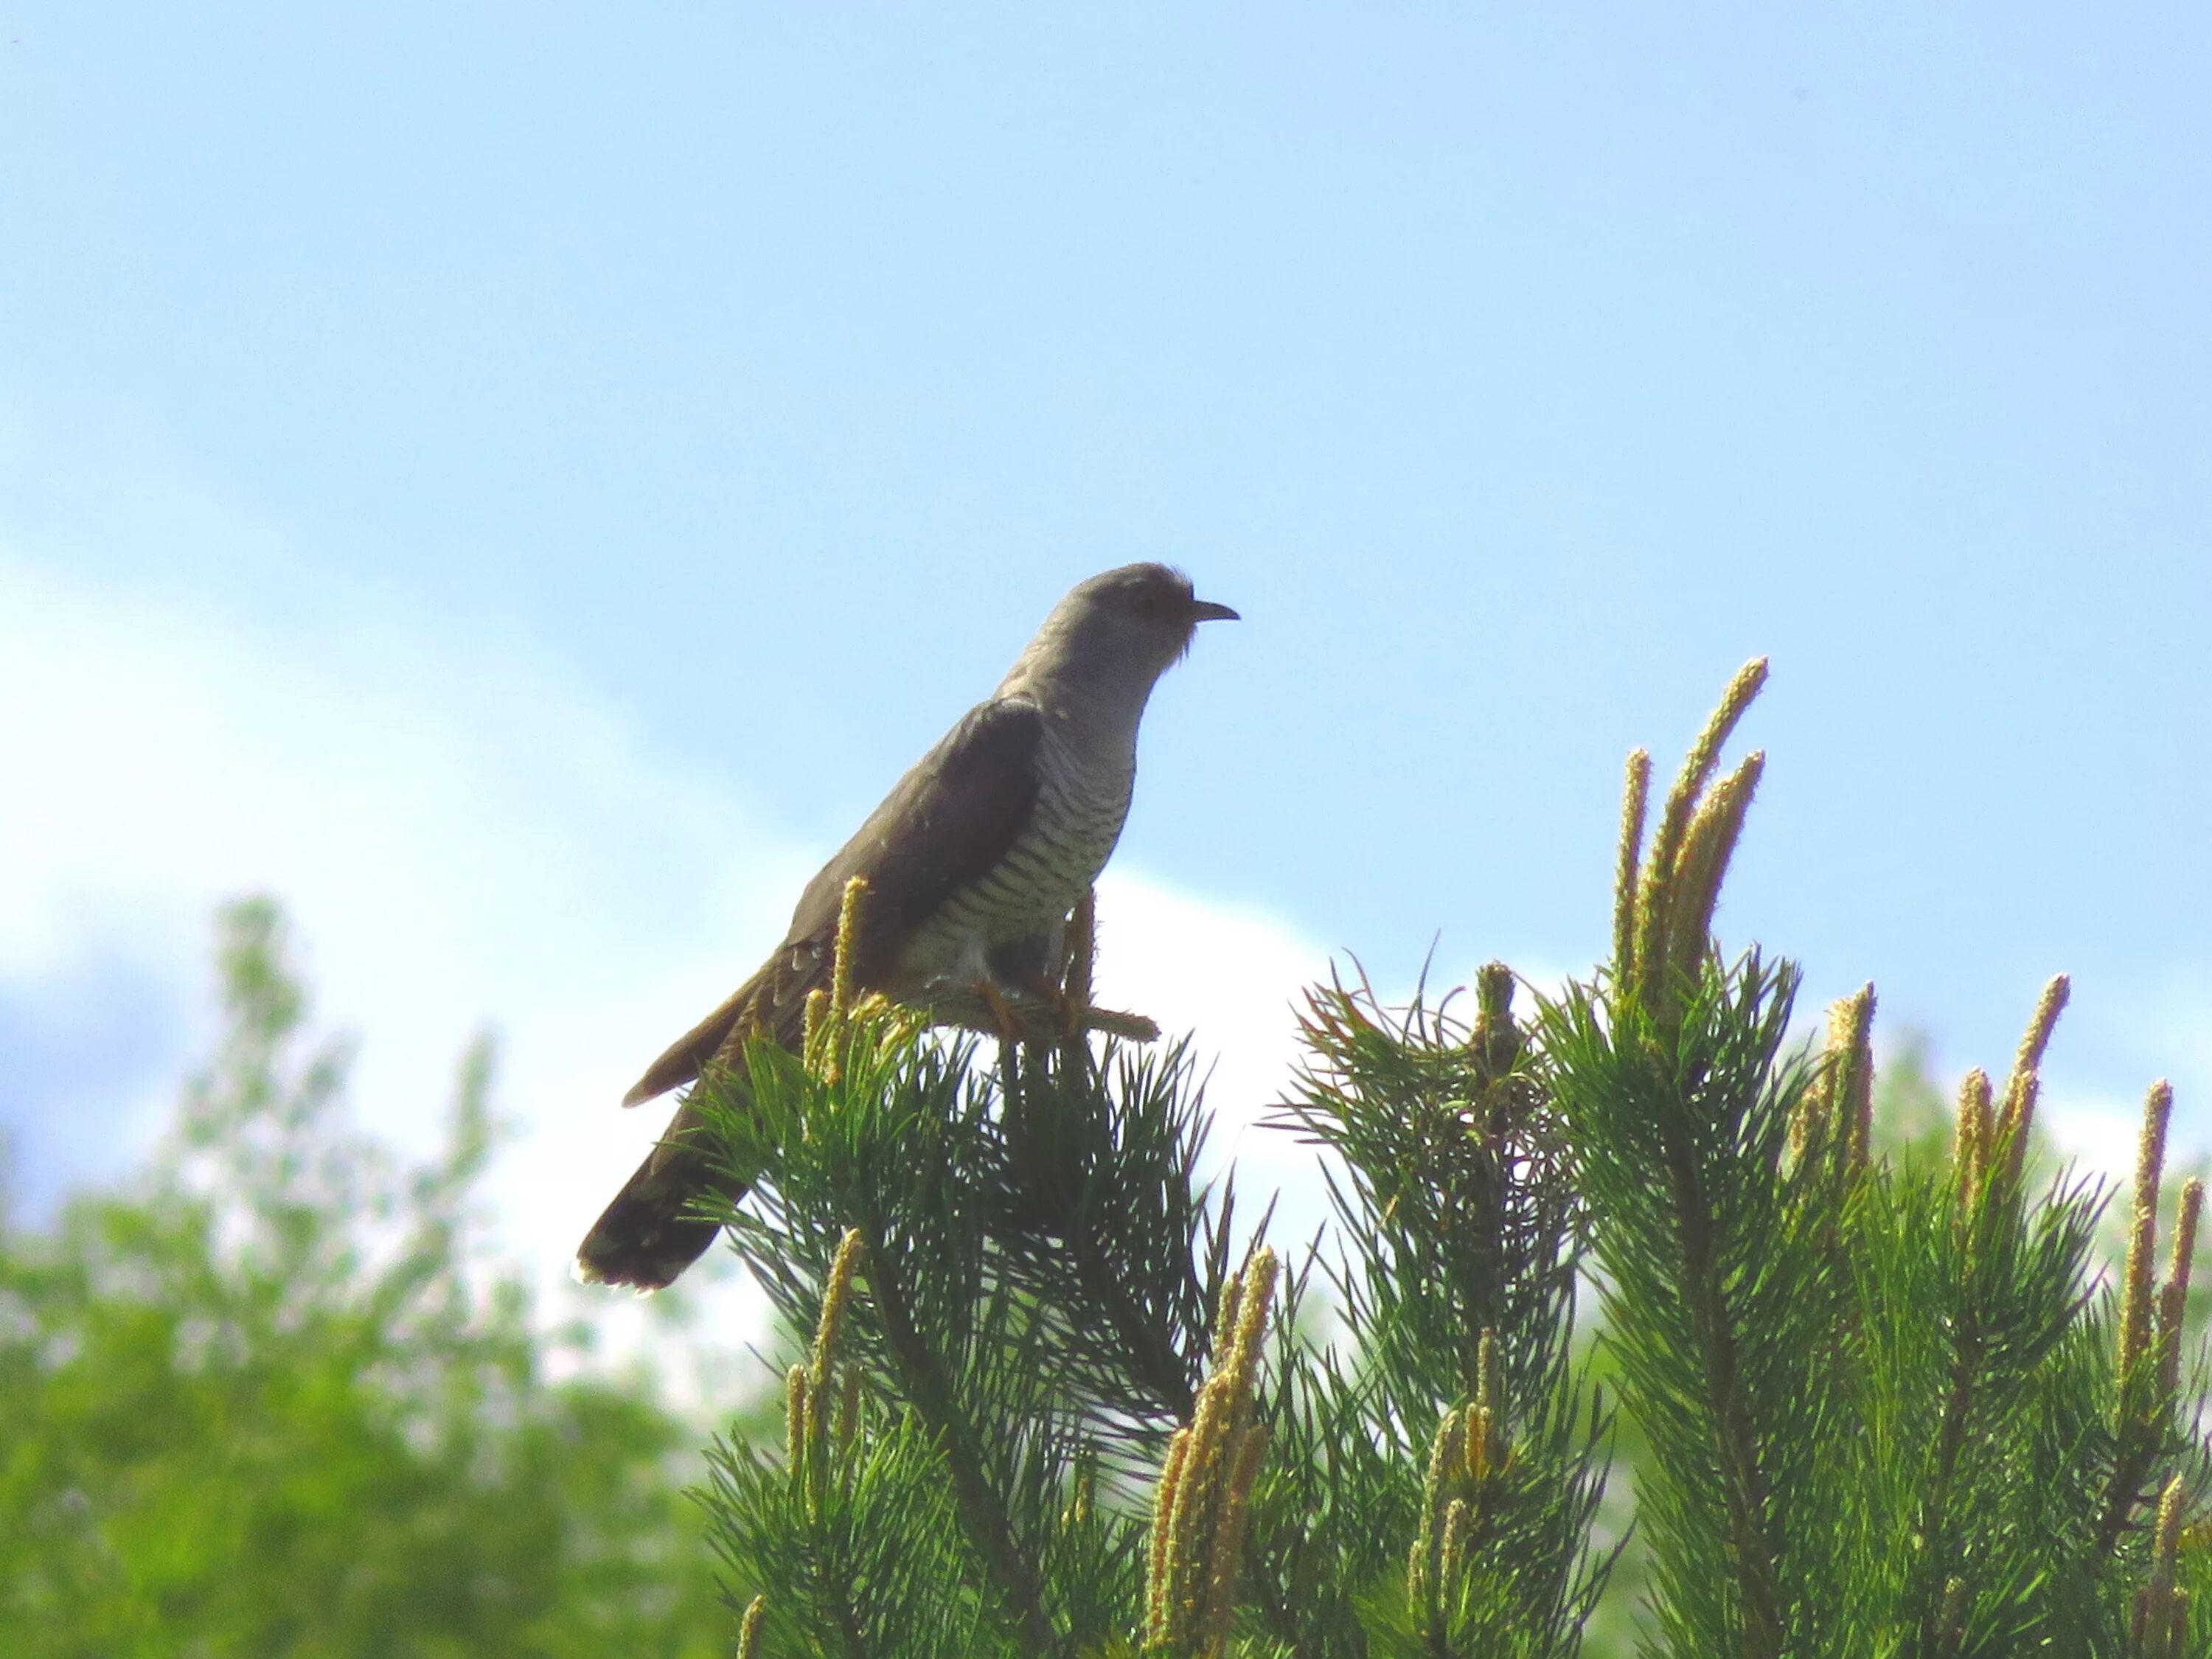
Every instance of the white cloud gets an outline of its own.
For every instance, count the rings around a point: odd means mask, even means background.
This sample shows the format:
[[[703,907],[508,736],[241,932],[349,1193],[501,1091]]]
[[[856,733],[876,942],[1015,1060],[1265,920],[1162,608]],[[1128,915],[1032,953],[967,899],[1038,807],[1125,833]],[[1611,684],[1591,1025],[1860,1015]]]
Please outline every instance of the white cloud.
[[[807,857],[765,830],[733,793],[658,756],[618,712],[530,659],[381,616],[313,617],[283,635],[173,600],[94,590],[15,559],[0,562],[0,703],[16,713],[0,730],[0,773],[9,780],[10,810],[0,820],[0,972],[17,986],[61,979],[94,947],[152,972],[196,1010],[205,1008],[208,919],[216,902],[243,891],[275,892],[294,915],[325,1019],[364,1033],[356,1101],[374,1130],[419,1152],[434,1142],[462,1045],[486,1021],[502,1036],[501,1108],[523,1130],[491,1181],[505,1238],[538,1267],[556,1262],[659,1126],[611,1103],[665,1036],[724,992],[739,957],[773,936]],[[118,1133],[125,1152],[158,1123],[181,1051]]]
[[[1212,903],[1111,866],[1100,882],[1098,1002],[1150,1015],[1169,1033],[1193,1032],[1194,1056],[1207,1073],[1206,1103],[1216,1119],[1211,1155],[1216,1170],[1235,1164],[1241,1212],[1256,1218],[1271,1192],[1282,1191],[1275,1235],[1279,1240],[1308,1238],[1324,1208],[1316,1152],[1284,1132],[1263,1127],[1261,1121],[1282,1097],[1297,1054],[1296,1007],[1304,987],[1328,974],[1328,951],[1266,913]]]
[[[2063,1160],[2074,1165],[2081,1175],[2096,1175],[2109,1182],[2132,1179],[2142,1119],[2139,1103],[2131,1109],[2117,1098],[2059,1093],[2043,1102],[2038,1115]]]

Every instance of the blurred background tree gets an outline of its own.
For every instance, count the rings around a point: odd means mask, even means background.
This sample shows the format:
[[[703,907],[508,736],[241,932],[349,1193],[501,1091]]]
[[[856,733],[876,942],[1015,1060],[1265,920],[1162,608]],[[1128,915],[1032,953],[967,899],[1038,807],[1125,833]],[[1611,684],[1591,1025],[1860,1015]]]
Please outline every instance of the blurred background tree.
[[[516,1279],[471,1268],[470,1196],[493,1145],[491,1044],[479,1040],[462,1059],[445,1148],[428,1165],[408,1169],[348,1121],[349,1048],[313,1036],[276,906],[257,899],[227,908],[218,922],[222,1024],[212,1061],[185,1089],[178,1123],[134,1187],[70,1200],[50,1230],[31,1231],[0,1216],[0,1649],[11,1656],[341,1655],[699,1656],[727,1652],[731,1617],[717,1602],[699,1522],[681,1486],[696,1457],[694,1428],[658,1399],[651,1379],[549,1381],[548,1368],[580,1334],[543,1331]]]

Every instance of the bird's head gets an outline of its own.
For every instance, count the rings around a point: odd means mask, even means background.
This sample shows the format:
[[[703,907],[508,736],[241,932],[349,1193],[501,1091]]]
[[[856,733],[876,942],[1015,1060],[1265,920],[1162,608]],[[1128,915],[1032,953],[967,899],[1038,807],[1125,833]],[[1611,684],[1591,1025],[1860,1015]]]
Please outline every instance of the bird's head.
[[[1224,605],[1196,599],[1190,579],[1163,563],[1137,563],[1102,573],[1076,586],[1054,609],[1008,681],[1047,672],[1103,694],[1126,690],[1140,700],[1161,674],[1187,652],[1200,622],[1237,619],[1237,612]]]

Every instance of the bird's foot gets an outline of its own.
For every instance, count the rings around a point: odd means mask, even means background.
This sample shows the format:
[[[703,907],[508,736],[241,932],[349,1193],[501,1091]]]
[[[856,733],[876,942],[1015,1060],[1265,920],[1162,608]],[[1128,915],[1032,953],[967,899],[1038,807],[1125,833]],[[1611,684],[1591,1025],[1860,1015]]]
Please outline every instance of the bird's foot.
[[[1156,1020],[1139,1013],[1111,1010],[1093,1006],[1085,1006],[1079,1011],[1080,1029],[1085,1032],[1097,1031],[1140,1043],[1149,1043],[1158,1039],[1162,1032]]]
[[[986,977],[976,980],[972,988],[1000,1041],[1011,1043],[1028,1040],[1027,1026],[1007,994],[994,981]]]
[[[1076,1042],[1089,1032],[1097,1030],[1143,1042],[1154,1041],[1160,1033],[1157,1023],[1144,1016],[1100,1008],[1058,982],[1047,979],[1024,988],[1024,994],[1043,1005],[1044,1018],[1050,1027],[1053,1039],[1061,1043]]]
[[[1097,1007],[1069,995],[1064,988],[1044,980],[1011,988],[990,978],[975,980],[969,988],[972,1014],[963,1018],[956,1014],[952,1022],[983,1031],[1007,1042],[1060,1044],[1073,1041],[1091,1031],[1100,1031],[1130,1041],[1149,1043],[1160,1035],[1158,1024],[1145,1016]]]

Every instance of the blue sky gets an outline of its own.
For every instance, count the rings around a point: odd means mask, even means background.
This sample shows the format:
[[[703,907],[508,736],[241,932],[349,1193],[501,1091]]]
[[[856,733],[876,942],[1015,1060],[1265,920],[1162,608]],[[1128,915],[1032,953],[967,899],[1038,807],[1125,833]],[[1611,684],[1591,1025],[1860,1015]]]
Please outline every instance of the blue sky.
[[[1224,1090],[1265,1095],[1289,988],[1338,951],[1402,983],[1436,935],[1448,974],[1492,955],[1557,973],[1600,951],[1621,756],[1644,742],[1669,764],[1734,667],[1763,652],[1776,674],[1746,733],[1771,762],[1722,928],[1804,959],[1816,998],[1874,979],[1889,1024],[1927,1030],[1943,1069],[2001,1060],[2047,972],[2077,975],[2055,1072],[2090,1148],[2153,1075],[2172,1074],[2196,1139],[2212,1124],[2212,901],[2203,649],[2212,601],[2212,18],[2186,7],[1387,7],[852,8],[0,4],[0,688],[15,801],[0,810],[0,1104],[33,1194],[125,1158],[204,1022],[200,928],[217,894],[267,885],[294,900],[331,1018],[366,1030],[365,1097],[403,1127],[469,1025],[497,1021],[539,1176],[586,1160],[590,1187],[653,1127],[614,1115],[605,1092],[759,957],[805,872],[1006,662],[1070,581],[1133,556],[1172,559],[1249,620],[1209,635],[1155,701],[1121,870],[1125,983],[1233,1050]]]

